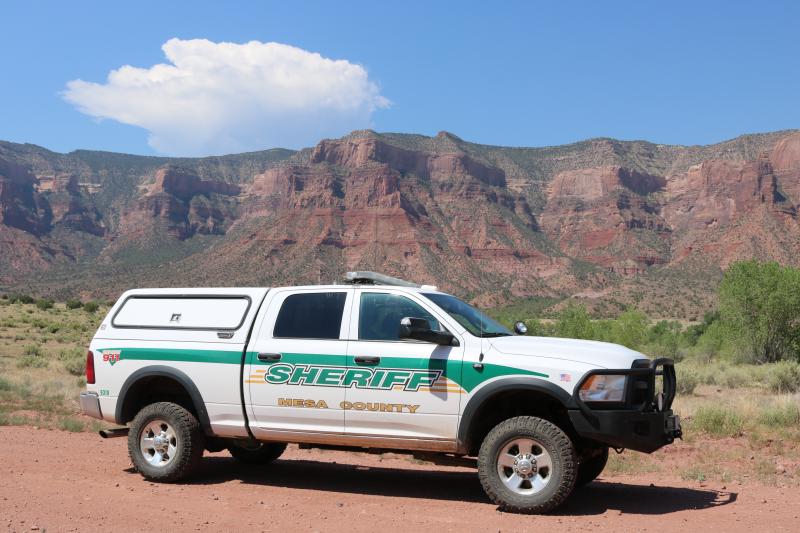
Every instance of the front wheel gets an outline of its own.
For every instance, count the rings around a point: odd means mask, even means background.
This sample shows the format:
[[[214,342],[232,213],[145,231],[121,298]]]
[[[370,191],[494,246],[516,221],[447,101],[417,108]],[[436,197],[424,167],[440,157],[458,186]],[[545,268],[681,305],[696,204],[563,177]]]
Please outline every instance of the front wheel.
[[[228,446],[228,450],[235,459],[246,464],[266,464],[271,462],[280,457],[287,447],[287,443],[261,442],[253,442],[244,441],[242,442],[236,442]]]
[[[204,449],[204,436],[199,423],[193,414],[179,405],[168,402],[160,402],[144,406],[132,421],[128,437],[128,448],[130,457],[136,470],[148,480],[166,482],[178,481],[190,475],[197,467],[202,457]]]
[[[553,510],[565,501],[574,487],[577,474],[577,459],[573,444],[562,430],[548,421],[536,417],[522,416],[505,420],[492,429],[482,443],[478,458],[478,474],[484,490],[491,500],[506,511],[526,513],[545,513]]]

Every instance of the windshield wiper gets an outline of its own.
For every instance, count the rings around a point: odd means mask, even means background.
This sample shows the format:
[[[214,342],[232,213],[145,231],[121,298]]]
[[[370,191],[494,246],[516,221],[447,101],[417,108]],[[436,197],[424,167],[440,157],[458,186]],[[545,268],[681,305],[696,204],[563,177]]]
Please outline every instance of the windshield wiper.
[[[482,335],[483,338],[490,338],[506,336],[511,336],[511,334],[510,333],[498,332],[484,332]]]

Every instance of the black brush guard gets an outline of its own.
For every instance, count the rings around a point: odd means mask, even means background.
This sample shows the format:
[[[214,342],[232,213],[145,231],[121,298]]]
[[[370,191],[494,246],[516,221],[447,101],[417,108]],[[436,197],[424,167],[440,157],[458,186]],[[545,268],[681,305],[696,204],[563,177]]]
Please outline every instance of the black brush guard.
[[[661,358],[652,361],[644,359],[635,361],[630,369],[606,369],[590,371],[578,382],[574,390],[573,398],[578,408],[569,411],[570,418],[577,433],[584,439],[617,448],[625,448],[650,453],[682,436],[679,417],[671,412],[671,408],[676,392],[676,379],[674,363],[671,359]],[[580,399],[579,391],[589,378],[599,375],[622,375],[627,376],[624,400],[620,402],[587,402]],[[661,390],[657,390],[657,377],[661,377]]]

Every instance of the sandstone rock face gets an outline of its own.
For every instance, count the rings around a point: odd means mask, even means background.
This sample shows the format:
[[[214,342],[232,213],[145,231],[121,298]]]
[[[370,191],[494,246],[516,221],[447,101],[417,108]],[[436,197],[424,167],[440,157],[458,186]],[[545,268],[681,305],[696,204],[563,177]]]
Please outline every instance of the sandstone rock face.
[[[237,185],[219,181],[204,180],[187,170],[173,167],[165,167],[158,170],[155,174],[154,183],[146,188],[145,193],[124,216],[121,224],[123,234],[131,232],[134,238],[140,236],[145,232],[163,229],[171,235],[183,240],[197,234],[224,234],[226,228],[236,216],[236,203],[225,198],[238,196],[240,189]]]
[[[173,160],[99,153],[54,154],[35,147],[0,143],[0,284],[49,283],[47,271],[83,290],[92,290],[80,277],[64,275],[79,262],[92,272],[94,286],[111,291],[140,284],[274,284],[336,281],[347,269],[370,269],[434,284],[487,305],[497,305],[522,296],[624,298],[625,290],[663,290],[665,301],[694,278],[690,291],[712,293],[714,278],[732,261],[751,257],[772,258],[788,264],[800,264],[800,132],[746,136],[713,146],[687,147],[598,139],[561,147],[527,149],[473,145],[445,132],[429,137],[363,131],[292,154],[257,153],[192,160]]]
[[[20,229],[36,235],[46,231],[50,227],[52,216],[48,205],[35,193],[36,178],[25,168],[10,162],[0,159],[0,221],[3,225]]]
[[[781,186],[781,191],[785,196],[787,201],[796,209],[800,209],[800,133],[796,133],[788,136],[778,142],[775,146],[770,155],[770,162],[773,172],[779,181]]]
[[[643,241],[637,233],[645,231],[659,239],[668,239],[671,229],[660,214],[661,206],[654,195],[664,192],[665,178],[617,166],[573,170],[556,174],[549,188],[547,203],[541,216],[541,225],[563,252],[624,274],[635,274],[654,264],[665,264],[669,259],[662,248]]]

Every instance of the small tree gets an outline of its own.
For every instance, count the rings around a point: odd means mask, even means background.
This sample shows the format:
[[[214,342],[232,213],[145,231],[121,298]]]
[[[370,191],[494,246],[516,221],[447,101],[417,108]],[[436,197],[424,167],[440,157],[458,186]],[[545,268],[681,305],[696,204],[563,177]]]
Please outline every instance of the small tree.
[[[613,322],[610,340],[614,342],[633,349],[637,349],[643,345],[647,339],[648,334],[649,322],[648,318],[643,312],[633,309],[629,309],[624,312]]]
[[[756,362],[772,362],[784,359],[800,359],[800,269],[782,266],[775,262],[762,263],[753,260],[733,263],[724,276],[719,288],[720,308],[721,317],[746,359]]]
[[[580,339],[596,339],[596,333],[594,325],[585,307],[581,305],[570,304],[559,313],[555,326],[555,335],[560,337]]]

